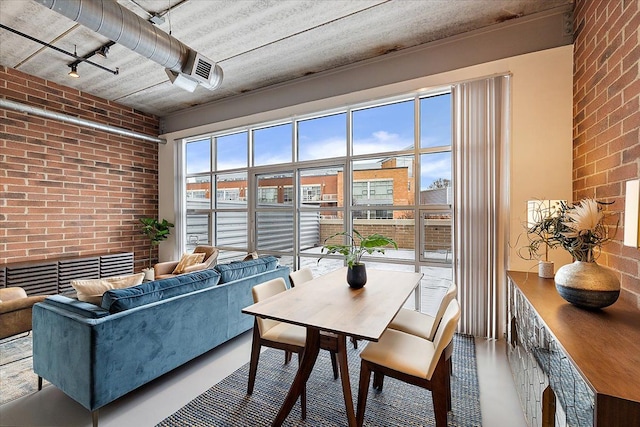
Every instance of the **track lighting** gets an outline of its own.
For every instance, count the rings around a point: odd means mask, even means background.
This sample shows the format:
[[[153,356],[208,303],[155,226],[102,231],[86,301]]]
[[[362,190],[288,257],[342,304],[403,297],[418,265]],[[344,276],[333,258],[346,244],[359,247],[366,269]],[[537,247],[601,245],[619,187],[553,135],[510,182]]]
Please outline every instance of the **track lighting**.
[[[95,55],[101,56],[102,57],[106,59],[109,52],[109,46],[103,45],[105,46],[101,46],[98,50],[95,51]]]
[[[70,64],[71,70],[68,74],[70,77],[77,78],[79,77],[79,75],[77,71],[77,66],[76,64],[72,64],[71,66]]]

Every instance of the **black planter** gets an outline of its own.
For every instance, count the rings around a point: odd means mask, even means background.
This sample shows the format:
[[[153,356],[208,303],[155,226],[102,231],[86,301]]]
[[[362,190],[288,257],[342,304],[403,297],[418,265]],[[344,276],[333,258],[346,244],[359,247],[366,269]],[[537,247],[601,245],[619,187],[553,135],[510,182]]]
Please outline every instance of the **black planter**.
[[[367,280],[365,264],[354,264],[352,268],[348,268],[347,275],[347,281],[350,287],[356,289],[362,288],[366,283]]]

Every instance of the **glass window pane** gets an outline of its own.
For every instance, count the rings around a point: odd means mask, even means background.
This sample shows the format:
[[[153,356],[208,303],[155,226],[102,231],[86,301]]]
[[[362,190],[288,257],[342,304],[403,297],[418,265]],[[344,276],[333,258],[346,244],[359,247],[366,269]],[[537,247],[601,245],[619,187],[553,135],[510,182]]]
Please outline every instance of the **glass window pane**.
[[[263,175],[258,175],[258,184],[256,196],[258,207],[265,204],[292,205],[293,185],[293,176],[292,172],[284,172],[275,174]]]
[[[422,212],[421,216],[422,230],[421,234],[422,244],[422,257],[425,261],[443,264],[451,264],[453,259],[452,248],[452,216],[450,211],[442,211],[438,212]]]
[[[397,250],[391,246],[387,247],[384,254],[376,253],[368,255],[362,258],[389,260],[396,259],[411,260],[415,260],[415,247],[414,236],[415,224],[412,211],[396,210],[387,211],[365,210],[355,210],[352,212],[354,228],[364,237],[376,233],[394,239],[398,245]]]
[[[339,166],[334,167],[322,168],[300,170],[300,205],[308,207],[315,207],[333,209],[343,206],[344,199],[343,192],[343,168]]]
[[[188,211],[199,210],[207,210],[211,208],[211,179],[210,175],[203,176],[189,177],[186,180],[186,207]]]
[[[253,131],[254,161],[255,166],[289,163],[292,161],[292,123],[288,123],[280,125],[256,130]]]
[[[420,148],[444,146],[451,146],[451,142],[452,138],[451,133],[452,122],[451,99],[451,93],[420,99]]]
[[[211,171],[211,143],[210,139],[206,139],[202,140],[187,143],[185,148],[186,162],[186,173],[189,174]]]
[[[216,246],[242,249],[246,255],[248,244],[248,237],[249,233],[248,229],[247,212],[218,212],[216,215]]]
[[[414,169],[413,156],[401,156],[381,159],[360,160],[353,163],[352,206],[365,206],[384,205],[391,206],[410,205],[414,204],[415,196]]]
[[[293,213],[291,209],[281,210],[257,212],[256,219],[257,248],[258,252],[263,251],[293,251]]]
[[[217,170],[224,170],[247,167],[248,136],[248,132],[244,132],[235,134],[218,137],[216,138]]]
[[[353,112],[353,151],[355,155],[381,152],[405,150],[414,146],[414,104],[412,99],[407,101],[359,110]]]
[[[247,189],[247,176],[245,171],[240,173],[224,174],[220,174],[216,176],[216,207],[219,209],[247,209],[247,203],[246,199]]]
[[[210,227],[210,218],[208,214],[197,215],[186,215],[186,248],[187,252],[191,252],[199,245],[210,245],[209,233]]]
[[[425,154],[421,155],[421,170],[420,193],[420,204],[443,204],[452,205],[453,189],[451,179],[452,162],[450,151],[441,153]]]
[[[299,160],[301,161],[343,156],[346,156],[346,113],[332,115],[305,120],[298,121],[298,138]]]

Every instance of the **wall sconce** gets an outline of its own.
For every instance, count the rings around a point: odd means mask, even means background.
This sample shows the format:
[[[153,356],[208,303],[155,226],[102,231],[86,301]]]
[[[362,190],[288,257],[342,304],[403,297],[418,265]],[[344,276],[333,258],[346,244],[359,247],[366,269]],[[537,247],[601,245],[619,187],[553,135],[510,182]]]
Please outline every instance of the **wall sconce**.
[[[625,204],[624,227],[624,245],[636,248],[640,248],[640,180],[632,180],[626,182]]]

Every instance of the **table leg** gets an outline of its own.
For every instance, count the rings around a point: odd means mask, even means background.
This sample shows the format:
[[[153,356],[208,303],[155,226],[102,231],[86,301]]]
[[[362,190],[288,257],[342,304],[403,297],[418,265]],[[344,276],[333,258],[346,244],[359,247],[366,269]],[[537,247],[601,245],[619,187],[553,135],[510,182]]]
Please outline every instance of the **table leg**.
[[[283,404],[278,413],[276,418],[271,425],[280,427],[289,414],[295,403],[301,394],[304,386],[306,384],[316,360],[320,349],[320,333],[318,329],[311,328],[307,328],[305,347],[302,359],[295,377]],[[346,360],[346,352],[345,354],[345,362]]]
[[[348,422],[348,427],[354,427],[357,425],[353,402],[348,369],[346,341],[346,335],[338,335],[338,348],[337,355],[344,399]]]

